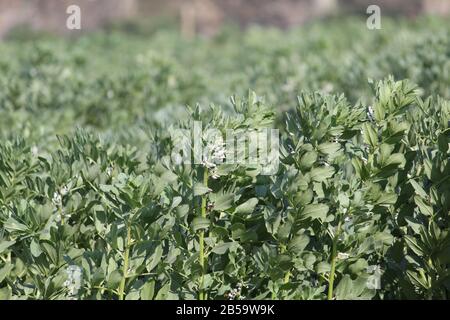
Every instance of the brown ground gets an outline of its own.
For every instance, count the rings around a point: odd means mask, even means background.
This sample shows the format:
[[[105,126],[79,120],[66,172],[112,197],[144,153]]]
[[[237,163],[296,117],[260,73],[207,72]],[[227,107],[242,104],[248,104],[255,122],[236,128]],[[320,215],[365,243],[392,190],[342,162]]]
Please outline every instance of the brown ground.
[[[66,33],[65,22],[67,17],[66,10],[67,6],[71,4],[80,5],[82,12],[82,27],[86,30],[95,28],[113,20],[128,18],[138,15],[143,15],[151,17],[163,14],[176,15],[181,17],[182,31],[189,35],[195,32],[200,32],[204,34],[214,34],[225,21],[232,21],[243,26],[255,23],[262,24],[268,24],[283,27],[301,24],[311,19],[328,15],[337,11],[350,11],[364,13],[369,4],[376,4],[380,6],[383,13],[413,16],[423,12],[450,14],[450,0],[275,0],[127,0],[0,0],[0,37],[16,26],[26,24],[35,29],[41,29],[59,33]]]

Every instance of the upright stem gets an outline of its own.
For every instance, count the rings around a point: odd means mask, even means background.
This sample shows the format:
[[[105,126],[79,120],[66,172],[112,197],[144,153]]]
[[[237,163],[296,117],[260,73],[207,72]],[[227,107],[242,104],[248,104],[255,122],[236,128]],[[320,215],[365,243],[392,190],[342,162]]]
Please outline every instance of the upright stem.
[[[61,226],[63,226],[65,224],[63,211],[61,207],[61,205],[58,209],[58,211],[60,215]]]
[[[131,235],[131,227],[127,224],[126,229],[127,227],[127,233],[125,247],[124,259],[123,268],[123,275],[120,283],[119,290],[119,300],[124,300],[124,295],[126,280],[128,275],[129,255],[130,251]]]
[[[287,271],[284,278],[284,284],[288,284],[290,279],[291,273],[290,271]]]
[[[291,275],[291,271],[289,270],[285,273],[284,280],[284,284],[288,284],[289,282],[290,277]],[[286,252],[287,248],[285,244],[282,244],[281,247],[281,254],[284,254]]]
[[[336,232],[333,239],[332,250],[331,263],[331,267],[329,279],[328,296],[328,300],[332,300],[333,298],[334,283],[336,266],[337,248],[338,239],[340,234],[341,225],[341,221],[339,221]]]
[[[200,286],[199,295],[199,300],[206,300],[207,298],[206,294],[203,287],[204,283],[204,277],[206,272],[206,268],[207,268],[205,259],[204,238],[205,234],[204,230],[201,230],[199,236],[199,261],[201,269],[201,274],[199,288]],[[206,219],[207,203],[207,196],[203,194],[201,204],[201,217]],[[208,170],[205,166],[203,173],[203,183],[207,188],[208,182]]]

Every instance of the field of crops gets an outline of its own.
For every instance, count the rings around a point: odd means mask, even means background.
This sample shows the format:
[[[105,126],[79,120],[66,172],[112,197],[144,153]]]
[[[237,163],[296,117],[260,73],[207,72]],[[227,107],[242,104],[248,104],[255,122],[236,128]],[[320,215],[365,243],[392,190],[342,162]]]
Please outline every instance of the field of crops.
[[[171,27],[149,33],[112,30],[65,39],[41,35],[31,39],[21,34],[0,44],[0,299],[421,299],[450,299],[450,21],[421,18],[415,21],[383,20],[383,30],[368,31],[364,19],[351,18],[343,20],[317,23],[288,31],[254,27],[244,32],[230,27],[212,39],[182,39]],[[277,128],[279,157],[276,170],[267,175],[265,163],[228,163],[227,143],[210,139],[205,129],[257,134]],[[186,145],[179,132],[190,132],[195,124],[201,124],[202,133],[191,136],[207,151],[198,163],[174,162],[174,150]],[[247,161],[253,140],[236,150]]]

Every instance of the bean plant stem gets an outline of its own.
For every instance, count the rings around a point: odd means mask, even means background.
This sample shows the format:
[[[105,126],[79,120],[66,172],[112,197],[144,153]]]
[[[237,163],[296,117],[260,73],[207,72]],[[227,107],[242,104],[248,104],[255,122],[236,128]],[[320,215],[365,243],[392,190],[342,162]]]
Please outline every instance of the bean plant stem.
[[[201,274],[199,287],[199,300],[207,300],[206,294],[203,287],[204,285],[204,278],[206,270],[205,253],[204,242],[204,238],[205,234],[204,230],[201,230],[199,236],[199,261],[201,269]],[[203,194],[201,204],[201,217],[206,219],[207,196]],[[208,170],[205,166],[203,173],[203,183],[206,188],[208,185]]]
[[[127,277],[129,261],[130,246],[131,240],[131,227],[127,224],[126,229],[127,227],[127,233],[125,246],[125,250],[123,268],[123,274],[119,288],[119,300],[124,300],[124,294],[126,281]]]
[[[332,300],[333,298],[333,294],[336,265],[337,249],[338,237],[339,239],[341,226],[341,221],[339,221],[336,232],[333,239],[332,247],[331,266],[329,279],[328,296],[328,300]]]
[[[61,226],[63,226],[65,222],[64,219],[64,215],[61,207],[59,207],[58,210],[60,215],[61,221]]]
[[[291,275],[291,271],[289,270],[285,273],[284,280],[284,284],[288,284],[289,282],[289,280]],[[287,250],[287,246],[283,244],[281,247],[281,254],[284,254],[286,251]]]
[[[289,271],[287,271],[284,278],[284,284],[288,284],[290,279],[291,272]]]

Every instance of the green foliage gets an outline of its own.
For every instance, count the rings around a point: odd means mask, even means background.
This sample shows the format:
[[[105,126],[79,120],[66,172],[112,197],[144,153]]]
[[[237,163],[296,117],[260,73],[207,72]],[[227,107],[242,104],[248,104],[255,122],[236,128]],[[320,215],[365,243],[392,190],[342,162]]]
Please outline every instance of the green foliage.
[[[363,37],[357,21],[349,21],[332,31],[322,26],[311,26],[308,34],[301,31],[252,30],[211,40],[183,41],[170,32],[151,36],[161,53],[147,47],[141,37],[125,39],[121,34],[85,36],[71,44],[54,40],[35,43],[2,43],[5,53],[0,60],[0,299],[226,299],[238,287],[239,299],[448,299],[450,292],[450,181],[449,38],[434,33],[432,23],[429,32],[418,31],[427,21],[402,29],[412,51],[394,50],[396,38],[385,33]],[[190,128],[192,121],[200,121],[205,129],[245,131],[280,128],[280,166],[276,175],[262,176],[262,166],[241,164],[220,164],[213,170],[201,165],[178,164],[170,161],[172,148],[179,143],[172,130]],[[124,42],[129,43],[134,56],[123,55]],[[348,32],[362,41],[357,44],[341,34]],[[331,84],[340,95],[325,92],[324,85]],[[265,98],[244,91],[247,86],[258,90]],[[385,58],[380,70],[374,67],[380,56]],[[194,108],[181,108],[181,104],[201,103]],[[395,81],[388,73],[411,80]],[[367,77],[383,78],[368,85]],[[387,22],[387,31],[399,26]],[[110,55],[94,57],[96,50]],[[237,93],[227,104],[225,96]],[[442,72],[433,67],[443,62]],[[380,55],[371,52],[377,45]]]

